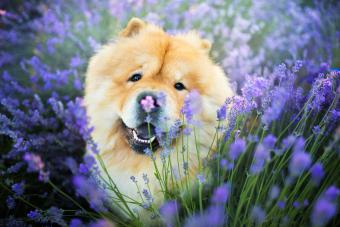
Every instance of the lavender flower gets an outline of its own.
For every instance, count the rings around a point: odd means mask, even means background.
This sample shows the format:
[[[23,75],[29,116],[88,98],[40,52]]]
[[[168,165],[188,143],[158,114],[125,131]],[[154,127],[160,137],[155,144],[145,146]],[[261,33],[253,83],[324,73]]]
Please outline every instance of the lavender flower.
[[[329,200],[331,201],[335,201],[340,194],[340,189],[333,185],[329,187],[328,187],[326,191],[324,193],[324,197]]]
[[[159,209],[160,214],[162,218],[165,222],[167,226],[168,227],[169,227],[173,226],[175,217],[179,211],[179,206],[176,200],[171,200],[161,205],[161,206]]]
[[[182,132],[183,132],[183,135],[189,136],[189,134],[190,136],[193,130],[192,128],[187,126],[187,127],[184,128]]]
[[[223,225],[226,220],[226,218],[224,212],[223,206],[209,206],[204,212],[203,214],[197,214],[187,219],[184,226],[187,227],[199,227],[210,226],[214,226],[218,227]]]
[[[177,138],[178,134],[179,134],[180,128],[182,124],[183,123],[179,120],[176,120],[171,126],[168,132],[168,137],[170,141],[176,138]]]
[[[75,55],[77,56],[72,57],[70,61],[70,67],[75,68],[76,68],[82,65],[84,62],[79,56],[80,55]]]
[[[148,148],[144,149],[145,156],[146,155],[152,159],[153,160],[155,160],[155,156],[153,154],[152,150],[149,148]]]
[[[254,155],[254,159],[252,164],[250,168],[250,170],[253,174],[257,174],[257,173],[261,172],[265,164],[265,162],[269,160],[270,159],[269,152],[262,144],[259,144],[256,148]]]
[[[330,220],[330,219],[334,217],[336,213],[336,200],[340,193],[340,190],[334,186],[330,186],[321,195],[318,199],[314,205],[311,215],[311,221],[314,227],[315,226],[325,226]]]
[[[245,152],[246,147],[246,143],[243,139],[237,138],[230,146],[229,156],[231,160],[235,160],[244,152]]]
[[[332,90],[333,84],[332,86],[333,79],[331,74],[324,75],[320,74],[320,75],[316,80],[314,83],[310,93],[310,96],[313,98],[311,103],[309,103],[309,108],[318,111],[322,110],[322,106],[331,103],[334,97],[334,94]]]
[[[84,174],[88,174],[95,164],[95,160],[93,156],[89,155],[87,155],[82,159],[84,159],[84,163],[81,163],[79,166],[79,173]]]
[[[94,222],[91,222],[89,225],[89,227],[114,227],[113,223],[108,220],[102,219],[100,219]]]
[[[289,165],[289,170],[291,175],[294,176],[299,176],[305,170],[309,167],[311,163],[311,159],[309,154],[303,151],[298,151],[300,152],[294,152],[290,162]]]
[[[91,179],[86,179],[85,177],[81,176],[75,176],[73,179],[73,183],[77,192],[78,195],[83,197],[87,199],[89,201],[91,208],[92,208],[99,211],[106,211],[106,209],[104,205],[106,199],[106,195],[105,192],[98,187],[98,184]]]
[[[144,111],[148,113],[149,112],[153,109],[155,108],[155,101],[152,96],[147,95],[147,96],[143,98],[140,102],[140,105],[141,103],[143,110],[144,108]]]
[[[292,69],[293,72],[295,73],[299,71],[303,66],[303,61],[299,60],[297,60],[294,64],[293,68]]]
[[[241,90],[244,97],[245,97],[249,100],[253,100],[259,97],[262,97],[267,91],[270,85],[270,81],[268,79],[261,77],[254,75],[256,76],[247,76],[246,79],[247,81]]]
[[[41,221],[43,216],[42,215],[38,210],[33,210],[35,211],[30,211],[27,215],[27,217],[38,222],[39,222]]]
[[[220,161],[220,165],[223,169],[227,170],[231,170],[234,166],[234,163],[233,162],[229,162],[229,161],[225,159],[221,159]]]
[[[324,171],[323,167],[321,163],[315,163],[311,168],[310,170],[312,182],[313,181],[317,186],[323,178],[325,174]]]
[[[294,201],[293,203],[293,207],[297,209],[300,208],[300,202],[298,201]]]
[[[230,185],[228,184],[223,184],[215,189],[212,198],[212,202],[216,204],[223,204],[227,202],[230,191]]]
[[[202,106],[201,102],[201,98],[199,92],[195,90],[193,90],[187,95],[186,95],[183,106],[181,110],[181,112],[185,117],[185,118],[189,123],[192,122],[193,118],[194,115],[198,114],[201,110]]]
[[[24,186],[25,186],[24,182],[19,182],[21,183],[16,183],[11,186],[13,187],[11,187],[13,191],[16,195],[17,196],[21,196],[24,192]]]
[[[271,122],[275,120],[280,116],[283,109],[286,103],[286,102],[290,96],[289,92],[286,89],[282,88],[278,88],[274,90],[272,96],[272,101],[271,106],[268,107],[265,111],[262,117],[262,122],[268,127]]]
[[[278,200],[277,205],[279,208],[280,209],[284,209],[286,204],[285,201],[279,201]]]
[[[273,186],[270,191],[269,194],[269,198],[272,200],[277,198],[278,197],[280,193],[280,189],[277,185],[273,185]]]
[[[163,151],[160,152],[160,157],[163,162],[164,163],[169,156],[171,151],[170,149],[172,148],[164,147]]]
[[[336,213],[336,208],[335,204],[328,200],[323,198],[319,198],[315,204],[311,215],[311,221],[314,227],[315,226],[325,226]]]
[[[231,98],[227,98],[226,105],[230,104],[230,107],[227,114],[228,126],[225,133],[225,137],[224,140],[226,141],[229,137],[231,132],[234,128],[235,126],[236,118],[239,116],[244,115],[250,112],[256,107],[256,103],[245,98],[240,96],[235,96]]]
[[[152,203],[154,199],[153,198],[151,194],[147,189],[143,189],[142,193],[149,205],[149,207]]]
[[[71,227],[80,227],[84,226],[84,224],[80,219],[76,218],[75,218],[73,219],[72,219],[69,225]]]
[[[274,135],[270,134],[268,135],[264,138],[262,142],[263,146],[270,150],[274,148],[276,141],[276,137]]]
[[[217,111],[217,119],[220,121],[222,121],[226,119],[227,111],[227,107],[225,104],[221,106]]]
[[[259,226],[264,222],[266,214],[264,210],[260,207],[258,206],[254,206],[251,212],[251,219],[255,222],[257,226]]]
[[[304,151],[305,143],[305,142],[304,138],[300,137],[296,139],[295,142],[293,149],[293,152],[299,152]]]
[[[133,176],[131,176],[130,179],[135,183],[137,183],[137,181],[135,177]]]

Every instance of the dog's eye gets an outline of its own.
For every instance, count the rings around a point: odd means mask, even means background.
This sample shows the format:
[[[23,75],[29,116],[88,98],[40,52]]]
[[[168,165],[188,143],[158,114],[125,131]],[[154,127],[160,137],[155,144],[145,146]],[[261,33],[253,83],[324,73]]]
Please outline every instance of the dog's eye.
[[[186,88],[183,83],[179,82],[177,82],[178,83],[175,83],[174,87],[176,87],[174,88],[178,90],[182,90],[186,89]]]
[[[128,80],[128,81],[135,82],[141,79],[142,78],[142,74],[140,73],[134,73]]]

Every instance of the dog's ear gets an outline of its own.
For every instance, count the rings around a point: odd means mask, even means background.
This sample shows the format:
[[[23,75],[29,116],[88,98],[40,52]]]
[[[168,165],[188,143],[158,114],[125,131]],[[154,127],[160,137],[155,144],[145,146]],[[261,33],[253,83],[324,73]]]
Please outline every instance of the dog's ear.
[[[130,19],[130,20],[127,25],[119,34],[120,36],[125,37],[130,37],[135,35],[139,33],[146,25],[146,24],[143,20],[133,17],[135,18]]]

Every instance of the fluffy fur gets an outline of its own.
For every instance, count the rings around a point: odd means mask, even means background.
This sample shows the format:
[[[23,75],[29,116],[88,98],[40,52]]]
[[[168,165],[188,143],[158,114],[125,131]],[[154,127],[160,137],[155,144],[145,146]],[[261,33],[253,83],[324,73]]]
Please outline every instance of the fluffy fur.
[[[85,103],[91,124],[95,128],[92,135],[99,148],[101,156],[110,175],[122,192],[133,198],[139,200],[136,187],[130,179],[130,176],[135,176],[141,188],[145,188],[142,178],[143,173],[147,174],[150,179],[150,187],[157,204],[161,202],[162,198],[159,187],[154,175],[154,166],[150,157],[134,151],[128,143],[122,122],[128,127],[132,128],[137,127],[136,114],[136,109],[138,105],[137,97],[141,92],[148,91],[163,92],[166,96],[166,102],[162,114],[169,119],[168,125],[180,117],[180,112],[184,99],[188,92],[194,89],[200,93],[203,111],[196,117],[202,124],[198,132],[200,155],[201,159],[205,156],[211,143],[216,124],[216,110],[222,105],[226,98],[232,96],[233,92],[227,78],[222,69],[209,58],[210,42],[200,38],[194,31],[183,34],[169,35],[156,25],[148,24],[137,18],[133,18],[115,40],[102,47],[91,59],[88,68],[86,78]],[[198,162],[193,138],[192,135],[189,139],[189,172],[193,175]],[[142,72],[142,78],[134,83],[128,80],[134,72]],[[176,81],[184,84],[187,89],[179,91],[173,88]],[[159,167],[161,168],[160,158],[161,148],[154,152]],[[171,154],[172,163],[183,162],[176,159],[176,151]],[[173,170],[179,172],[183,170]],[[183,176],[179,175],[179,179]]]

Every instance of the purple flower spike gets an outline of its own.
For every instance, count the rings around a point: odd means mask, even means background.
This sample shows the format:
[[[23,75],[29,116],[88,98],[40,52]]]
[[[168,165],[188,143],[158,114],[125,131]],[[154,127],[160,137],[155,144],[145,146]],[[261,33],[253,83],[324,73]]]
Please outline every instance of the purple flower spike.
[[[277,205],[279,209],[284,209],[286,204],[285,205],[285,201],[279,201],[278,200]]]
[[[316,184],[318,185],[324,176],[324,171],[323,167],[321,163],[315,163],[311,168],[310,170],[311,176],[312,181]]]
[[[169,201],[168,201],[161,206],[159,211],[161,216],[164,220],[166,224],[168,227],[173,226],[174,219],[176,214],[178,213],[179,207],[177,201],[173,200]]]
[[[213,194],[212,198],[212,202],[214,202],[216,204],[223,204],[227,202],[229,194],[229,190],[230,186],[229,184],[224,184],[216,188]]]
[[[147,95],[147,96],[143,98],[140,102],[141,105],[145,112],[150,112],[154,107],[155,109],[155,101],[152,96]]]
[[[11,186],[13,187],[11,187],[13,191],[17,196],[21,196],[24,192],[24,182],[19,182],[21,183],[16,183]]]
[[[194,90],[193,90],[185,97],[184,104],[181,110],[181,112],[185,117],[188,122],[191,122],[193,118],[194,115],[199,113],[200,112],[202,108],[201,97],[198,91]]]
[[[279,196],[280,192],[280,188],[276,185],[274,185],[271,189],[269,194],[269,198],[272,200],[277,198]]]
[[[259,226],[264,222],[266,214],[264,210],[260,207],[258,206],[254,206],[251,212],[251,219],[255,222],[257,226]]]
[[[38,221],[42,218],[42,214],[37,210],[33,210],[35,211],[30,211],[27,215],[28,218],[34,220],[38,220]]]
[[[311,216],[311,221],[314,227],[315,226],[325,226],[329,221],[336,213],[336,205],[330,201],[327,201],[329,200],[323,198],[319,198],[317,202],[315,203]]]
[[[340,189],[333,185],[331,186],[326,190],[324,194],[325,198],[326,198],[331,201],[333,201],[337,199],[337,198],[340,194]]]
[[[217,111],[217,119],[220,121],[222,121],[226,119],[226,115],[227,111],[225,110],[227,110],[227,106],[225,104],[221,106]]]
[[[250,168],[251,173],[256,174],[257,174],[262,171],[263,168],[266,163],[266,161],[269,161],[270,159],[270,154],[268,150],[261,144],[259,144],[256,149],[254,155],[254,160]]]
[[[245,151],[246,147],[246,142],[242,139],[236,139],[230,146],[229,156],[231,160],[235,160]]]
[[[104,205],[106,198],[106,194],[104,190],[99,187],[98,187],[97,183],[94,179],[88,178],[86,178],[80,175],[77,175],[73,177],[73,184],[76,190],[77,195],[85,198],[89,201],[90,205],[90,207],[96,210],[97,211],[105,211],[107,210],[105,206]]]
[[[305,152],[294,152],[293,155],[292,159],[291,159],[289,167],[290,173],[293,176],[298,176],[306,169],[310,166],[311,162],[311,158],[309,154]]]
[[[276,137],[274,135],[270,134],[266,136],[263,140],[263,144],[266,148],[271,149],[273,149],[275,145],[276,141]]]

